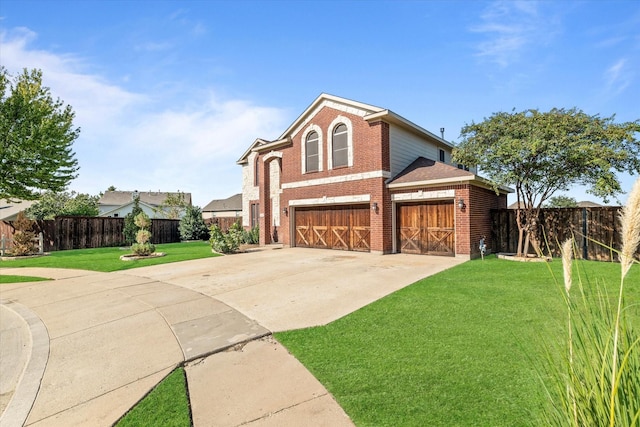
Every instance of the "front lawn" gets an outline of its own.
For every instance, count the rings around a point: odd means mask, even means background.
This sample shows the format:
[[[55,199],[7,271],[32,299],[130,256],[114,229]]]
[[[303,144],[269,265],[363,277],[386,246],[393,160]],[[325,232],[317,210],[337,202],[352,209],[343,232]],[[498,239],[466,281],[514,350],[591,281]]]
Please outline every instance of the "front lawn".
[[[123,270],[139,267],[218,256],[211,251],[211,247],[208,242],[185,242],[181,243],[162,244],[156,245],[156,252],[164,252],[167,256],[133,261],[121,261],[119,256],[131,253],[129,250],[123,250],[117,247],[73,250],[51,252],[48,256],[18,260],[12,260],[0,261],[0,268],[29,267],[68,268],[107,272]]]
[[[51,280],[47,278],[27,276],[9,275],[0,275],[0,283],[20,283],[27,282],[44,281]]]
[[[538,372],[541,367],[537,362],[545,359],[545,344],[562,346],[566,310],[561,294],[562,285],[555,282],[549,268],[561,283],[561,263],[521,263],[492,259],[475,260],[422,280],[358,311],[326,326],[280,333],[275,335],[328,389],[358,426],[507,426],[540,425],[539,416],[546,402],[544,391]],[[619,282],[620,264],[579,262],[585,268],[580,273],[593,282],[598,278],[604,278],[614,296]],[[640,325],[640,266],[634,266],[626,279],[626,300],[628,305],[636,304],[633,314]]]
[[[116,427],[141,426],[186,427],[191,425],[190,407],[187,395],[185,391],[186,381],[186,376],[183,368],[178,368],[171,373],[161,382],[138,404],[119,421],[116,423]]]

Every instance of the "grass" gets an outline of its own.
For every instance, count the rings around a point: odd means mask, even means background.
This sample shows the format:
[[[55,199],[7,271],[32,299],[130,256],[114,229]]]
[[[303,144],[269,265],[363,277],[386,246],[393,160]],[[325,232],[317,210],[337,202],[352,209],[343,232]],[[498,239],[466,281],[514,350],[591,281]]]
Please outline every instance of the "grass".
[[[547,404],[544,386],[539,376],[542,369],[537,363],[546,359],[544,343],[562,346],[565,310],[562,292],[562,263],[516,263],[492,259],[472,261],[420,281],[326,326],[279,333],[275,335],[328,389],[358,426],[508,426],[541,425],[540,417]],[[601,277],[614,283],[619,274],[620,264],[583,262],[585,279]],[[634,319],[640,322],[640,268],[636,267],[628,275],[627,304],[635,304]]]
[[[5,283],[19,283],[26,282],[45,281],[51,279],[46,278],[29,276],[9,275],[0,275],[0,284]]]
[[[218,256],[211,252],[211,246],[206,242],[186,242],[182,243],[161,244],[156,245],[156,252],[164,252],[167,256],[133,261],[123,261],[118,258],[131,252],[116,247],[60,251],[56,251],[47,256],[27,259],[0,261],[0,267],[12,268],[17,267],[37,267],[60,268],[79,269],[106,272],[117,271],[146,266]]]
[[[191,426],[191,420],[189,403],[186,391],[186,380],[185,373],[183,368],[178,368],[171,373],[161,382],[136,406],[115,425],[119,427],[142,426],[185,427]]]

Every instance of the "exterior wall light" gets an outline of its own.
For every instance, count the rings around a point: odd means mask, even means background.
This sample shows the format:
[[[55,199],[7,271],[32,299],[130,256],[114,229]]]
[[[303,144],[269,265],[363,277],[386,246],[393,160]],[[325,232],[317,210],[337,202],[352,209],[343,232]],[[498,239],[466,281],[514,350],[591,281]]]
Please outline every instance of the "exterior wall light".
[[[377,213],[378,209],[378,205],[377,202],[373,202],[371,208],[371,210]]]
[[[460,210],[463,210],[466,206],[463,198],[460,198],[458,202],[458,206]]]
[[[285,206],[282,210],[283,213],[286,217],[288,214],[288,208],[286,207]]]

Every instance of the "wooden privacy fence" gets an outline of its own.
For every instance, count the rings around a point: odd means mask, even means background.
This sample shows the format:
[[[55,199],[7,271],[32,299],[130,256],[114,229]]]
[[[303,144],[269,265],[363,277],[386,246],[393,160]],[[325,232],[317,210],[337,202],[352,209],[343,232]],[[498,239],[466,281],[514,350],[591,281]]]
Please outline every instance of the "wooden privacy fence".
[[[232,225],[237,222],[240,223],[242,219],[241,217],[217,217],[215,218],[209,218],[205,219],[205,223],[208,228],[212,225],[216,224],[220,227],[223,232],[227,232]]]
[[[98,217],[86,217],[68,216],[66,217],[58,217],[53,220],[41,220],[35,221],[34,232],[43,232],[44,242],[44,251],[48,252],[61,250],[94,248],[120,246],[125,245],[123,230],[124,226],[124,218]],[[151,225],[152,243],[157,244],[179,242],[179,220],[163,219],[153,219]],[[0,220],[0,232],[8,237],[12,237],[14,230],[12,224]]]
[[[574,236],[577,248],[577,257],[584,259],[606,261],[618,260],[618,256],[615,252],[595,242],[599,242],[616,250],[620,250],[621,244],[620,232],[621,228],[619,217],[622,207],[594,207],[592,208],[563,208],[541,209],[538,220],[541,227],[540,234],[544,252],[550,251],[553,257],[560,256],[560,246],[567,239]],[[517,252],[518,232],[515,209],[492,210],[493,238],[495,246],[495,251],[513,253]]]

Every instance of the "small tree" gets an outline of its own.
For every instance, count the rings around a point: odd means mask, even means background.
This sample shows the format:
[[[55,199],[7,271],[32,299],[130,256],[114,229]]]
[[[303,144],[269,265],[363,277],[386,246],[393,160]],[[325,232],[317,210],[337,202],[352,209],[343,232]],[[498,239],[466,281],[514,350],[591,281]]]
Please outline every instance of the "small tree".
[[[29,220],[21,211],[13,223],[15,230],[13,238],[13,248],[12,253],[16,256],[21,256],[33,254],[35,252],[34,247],[34,242],[35,234],[32,230],[33,225],[33,221]]]
[[[588,185],[590,193],[605,199],[621,192],[621,186],[615,172],[640,173],[640,143],[634,135],[640,131],[640,120],[620,124],[614,123],[614,117],[602,118],[597,115],[590,116],[577,109],[553,109],[547,113],[534,110],[509,113],[496,113],[482,122],[464,126],[461,131],[462,141],[453,152],[454,162],[470,165],[476,165],[491,179],[496,190],[501,186],[515,186],[518,205],[516,217],[519,231],[518,255],[527,254],[530,241],[536,252],[541,255],[538,218],[540,207],[557,191],[567,191],[570,186],[577,184]]]
[[[138,229],[136,233],[136,243],[133,244],[131,248],[133,253],[138,256],[146,256],[151,255],[155,250],[155,246],[149,242],[152,235],[148,229],[152,223],[150,219],[143,211],[134,217],[134,222]]]
[[[202,217],[202,213],[200,208],[196,206],[187,206],[186,208],[185,215],[180,219],[179,229],[181,240],[202,240],[207,238],[208,230],[203,218]]]
[[[178,191],[177,193],[168,193],[163,203],[157,207],[157,212],[165,216],[169,219],[179,219],[182,214],[189,205],[185,200],[185,196],[183,192]]]
[[[129,245],[133,244],[136,240],[136,235],[139,229],[139,228],[135,223],[135,217],[141,213],[143,213],[142,209],[139,205],[139,197],[135,197],[133,206],[132,211],[125,216],[123,232],[126,244]]]

